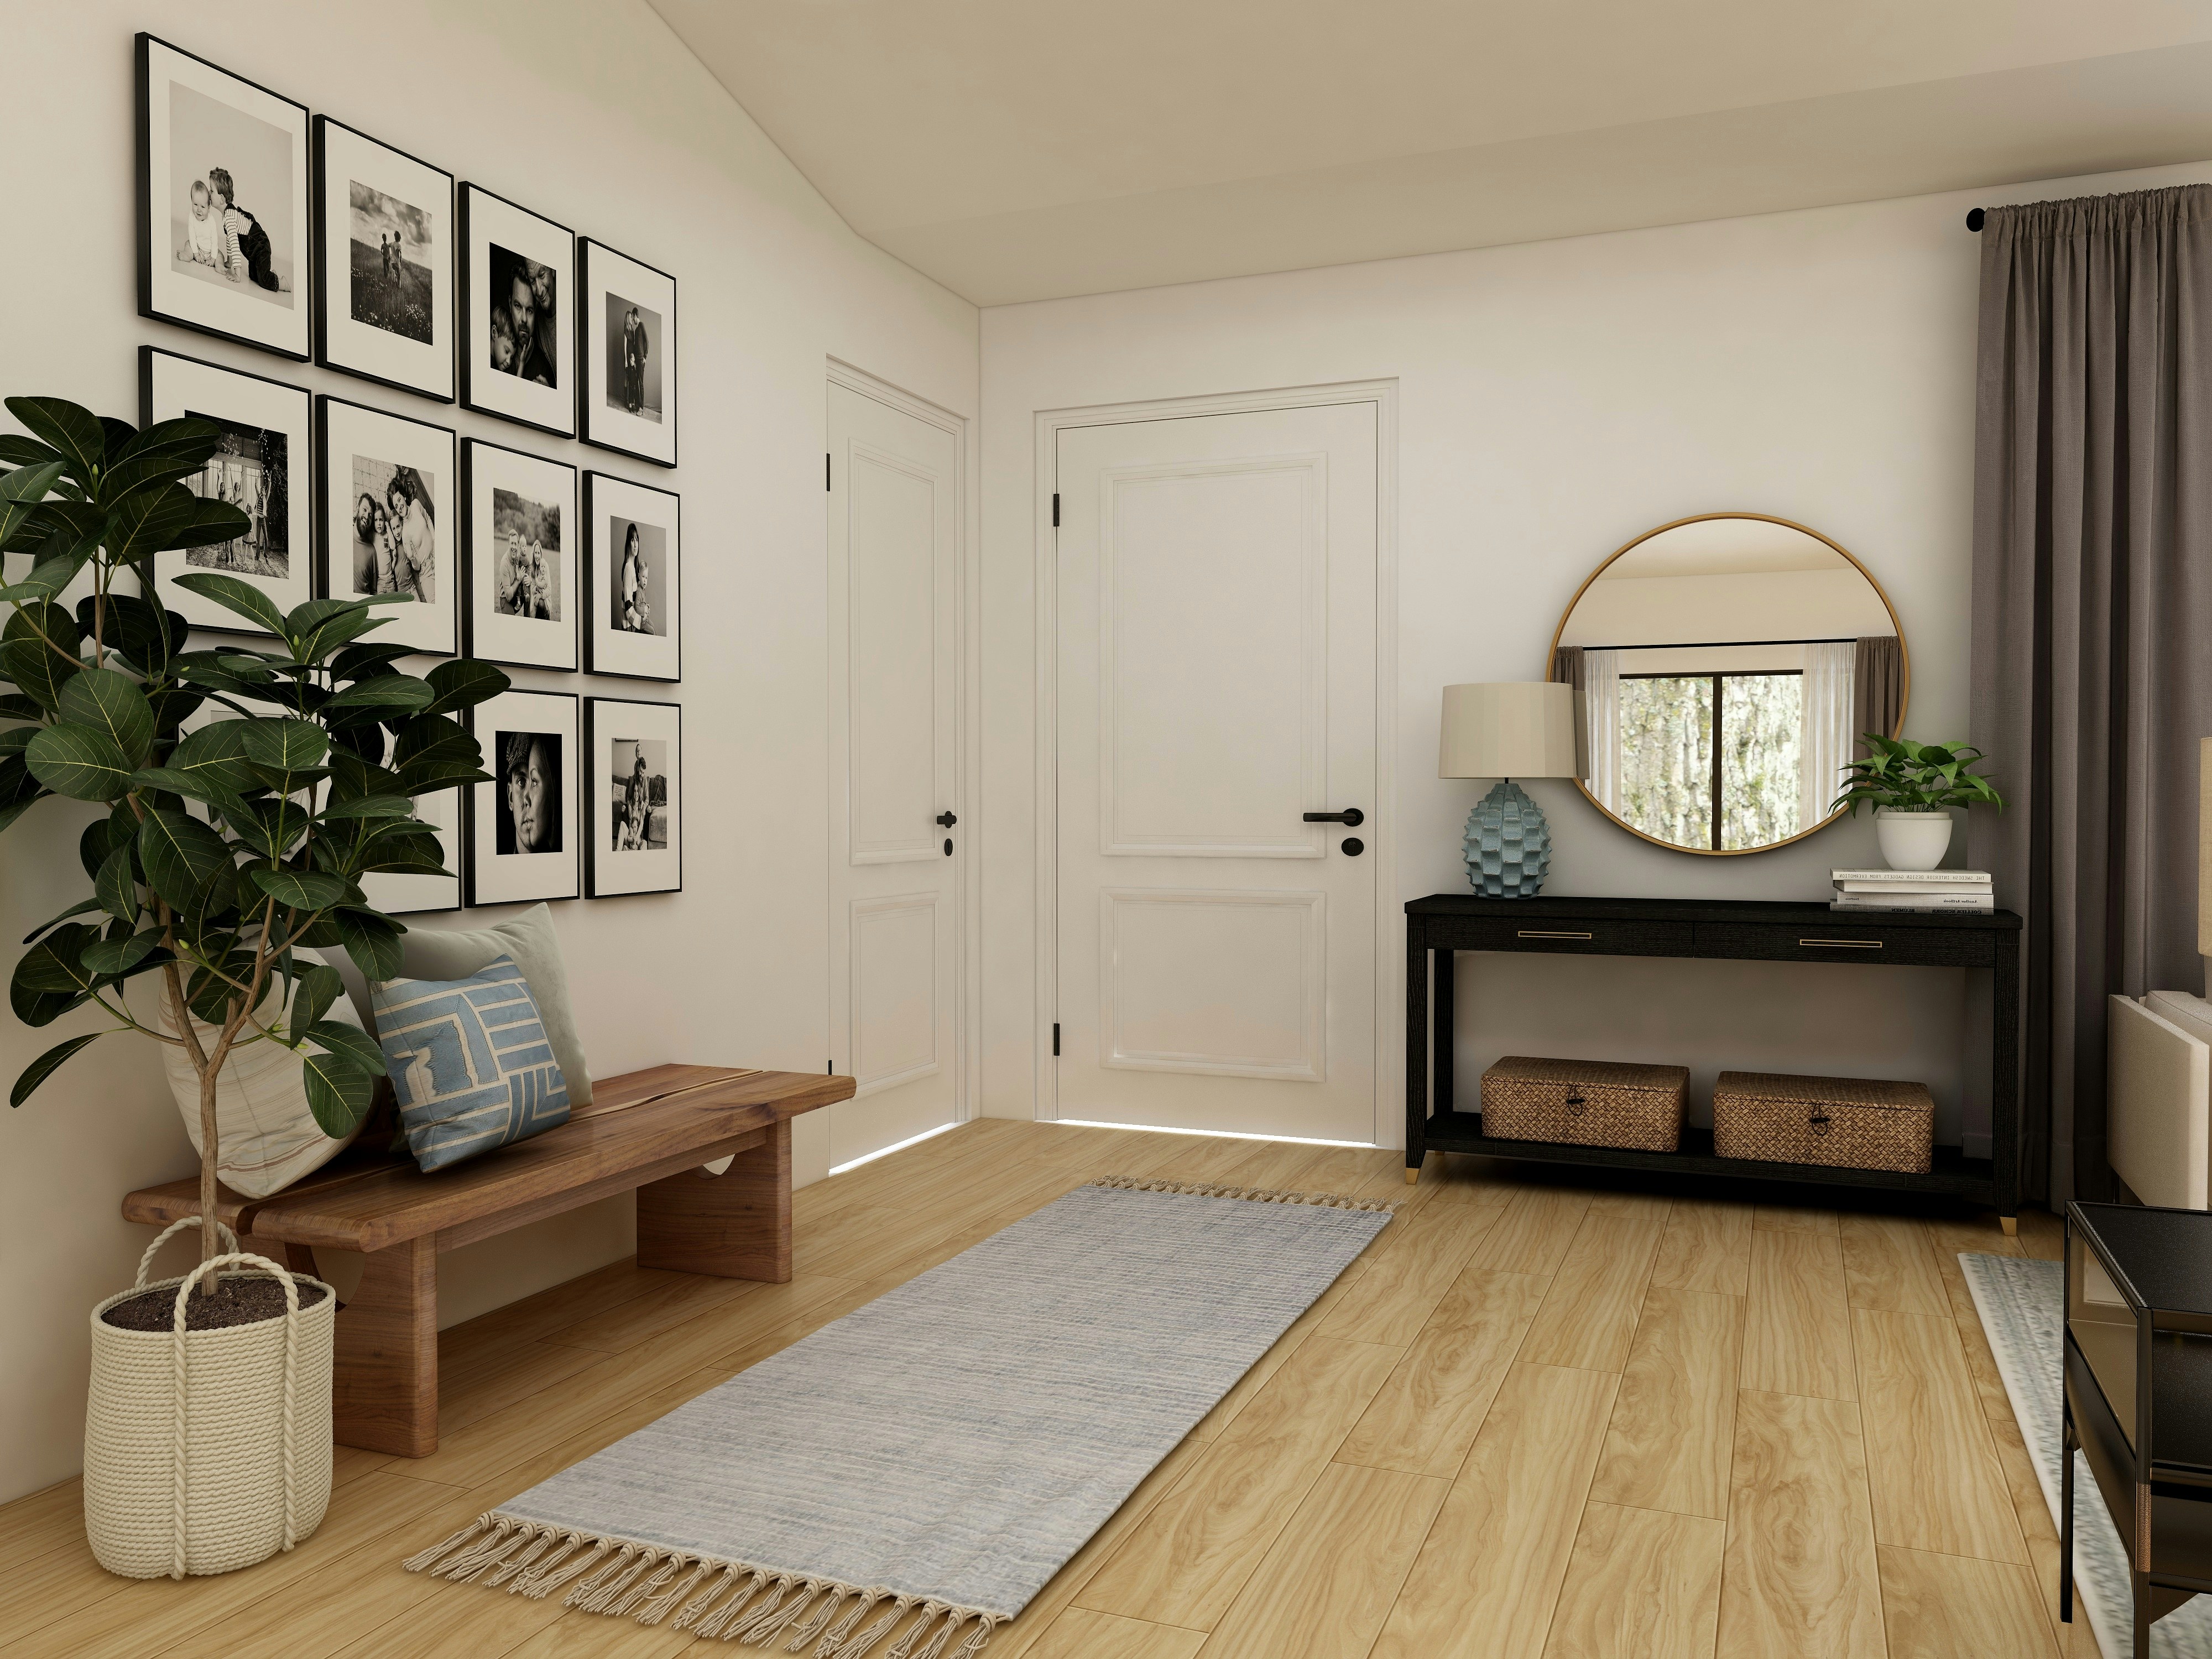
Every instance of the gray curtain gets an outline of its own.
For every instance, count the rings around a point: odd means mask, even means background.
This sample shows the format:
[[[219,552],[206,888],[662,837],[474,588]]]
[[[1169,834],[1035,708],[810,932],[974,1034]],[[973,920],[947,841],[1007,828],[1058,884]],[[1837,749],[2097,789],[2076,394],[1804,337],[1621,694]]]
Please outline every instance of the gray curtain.
[[[1582,647],[1561,647],[1555,650],[1550,678],[1552,682],[1572,685],[1578,690],[1585,690],[1584,670]]]
[[[1856,641],[1850,754],[1853,758],[1864,758],[1869,752],[1862,734],[1870,732],[1896,737],[1904,700],[1903,657],[1899,641],[1894,635],[1861,637]]]
[[[1972,811],[1969,855],[1994,872],[1999,904],[2024,915],[2022,1190],[2053,1201],[2112,1193],[2106,1152],[2106,997],[2196,986],[2202,971],[2196,936],[2197,741],[2212,729],[2212,185],[1991,209],[1981,240],[1973,585],[1972,731],[2008,809]]]

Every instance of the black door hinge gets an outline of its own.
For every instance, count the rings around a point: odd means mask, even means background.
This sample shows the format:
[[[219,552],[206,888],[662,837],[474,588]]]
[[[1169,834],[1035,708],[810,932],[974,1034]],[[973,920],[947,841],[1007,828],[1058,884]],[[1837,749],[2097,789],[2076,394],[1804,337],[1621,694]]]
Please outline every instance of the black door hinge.
[[[1053,1055],[1058,1058],[1060,1054],[1060,1027],[1058,1022],[1053,1024]]]
[[[834,1060],[825,1061],[825,1075],[834,1075]]]
[[[825,491],[830,491],[833,489],[831,479],[831,465],[832,457],[830,453],[825,452],[825,471],[824,474]]]
[[[1052,525],[1055,529],[1060,526],[1060,497],[1059,492],[1054,492],[1052,498]]]

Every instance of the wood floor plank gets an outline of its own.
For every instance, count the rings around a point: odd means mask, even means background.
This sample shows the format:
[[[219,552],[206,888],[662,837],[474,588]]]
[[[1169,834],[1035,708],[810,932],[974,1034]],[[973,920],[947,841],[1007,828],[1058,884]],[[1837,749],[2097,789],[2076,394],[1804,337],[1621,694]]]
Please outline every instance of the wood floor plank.
[[[1879,1215],[1850,1215],[1840,1218],[1840,1241],[1849,1298],[1852,1307],[1945,1317],[1950,1313],[1948,1296],[1922,1226],[1915,1218]]]
[[[1713,1659],[1726,1534],[1722,1520],[1593,1503],[1585,1511],[1549,1636],[1544,1659]]]
[[[1445,1478],[1457,1474],[1552,1282],[1540,1276],[1495,1273],[1470,1266],[1461,1273],[1335,1455],[1340,1462]]]
[[[2024,1565],[2026,1557],[2012,1502],[1953,1322],[1948,1318],[1861,1310],[1854,1312],[1854,1335],[1877,1541],[1905,1548]]]
[[[1820,1206],[1761,1204],[1755,1206],[1753,1224],[1755,1231],[1799,1231],[1832,1236],[1838,1231],[1838,1215],[1834,1211]]]
[[[1322,1335],[1403,1347],[1419,1334],[1480,1243],[1496,1227],[1502,1212],[1492,1207],[1449,1205],[1429,1206],[1407,1221],[1393,1221],[1376,1242],[1385,1247],[1364,1267],[1359,1295],[1340,1303],[1322,1328]]]
[[[1809,1659],[1884,1659],[1886,1649],[1863,1449],[1855,1402],[1745,1390],[1739,1396],[1717,1650],[1720,1654]]]
[[[1064,1609],[1030,1652],[1037,1659],[1193,1659],[1207,1640],[1205,1633],[1073,1607]]]
[[[80,1540],[82,1537],[82,1480],[73,1477],[0,1505],[0,1559],[15,1564],[37,1553]]]
[[[1739,1370],[1745,1322],[1742,1297],[1654,1287],[1647,1291],[1592,1490],[1592,1501],[1722,1520],[1728,1511]]]
[[[1215,1136],[1178,1136],[1179,1149],[1157,1164],[1152,1175],[1157,1179],[1201,1184],[1244,1184],[1231,1180],[1234,1170],[1252,1155],[1256,1143],[1248,1139]]]
[[[2052,1630],[2043,1616],[2034,1584],[2024,1565],[1923,1553],[1884,1544],[1878,1550],[1889,1659],[2057,1659]]]
[[[1310,1156],[1290,1174],[1287,1182],[1290,1190],[1353,1194],[1376,1175],[1396,1174],[1403,1169],[1403,1152],[1389,1148],[1323,1146],[1305,1148]]]
[[[689,1631],[672,1631],[665,1625],[641,1627],[630,1621],[564,1609],[562,1616],[502,1655],[501,1659],[668,1659],[694,1644]]]
[[[1470,1659],[1540,1654],[1566,1571],[1619,1379],[1609,1373],[1516,1364],[1511,1371],[1438,1514],[1371,1652],[1373,1659]]]
[[[1205,1443],[1219,1437],[1303,1343],[1315,1334],[1339,1303],[1349,1293],[1349,1285],[1340,1279],[1309,1308],[1213,1407],[1188,1435],[1191,1441]]]
[[[1480,1244],[1474,1261],[1491,1270],[1549,1275],[1558,1271],[1587,1212],[1591,1194],[1571,1189],[1531,1186],[1516,1193]]]
[[[2040,1207],[2023,1210],[2017,1218],[2018,1228],[2017,1241],[2023,1253],[2032,1258],[2050,1261],[2063,1261],[2065,1224],[2061,1217]]]
[[[446,1435],[561,1383],[608,1357],[601,1351],[533,1341],[512,1344],[481,1354],[457,1376],[440,1370],[438,1427]]]
[[[1741,1386],[1762,1391],[1850,1400],[1856,1395],[1850,1343],[1850,1310],[1838,1237],[1833,1233],[1754,1229]]]
[[[1663,1226],[1671,1213],[1674,1200],[1662,1192],[1629,1189],[1601,1192],[1591,1199],[1590,1213],[1657,1222]]]
[[[1443,1480],[1337,1462],[1325,1468],[1243,1590],[1219,1621],[1204,1649],[1206,1659],[1365,1659],[1450,1484]]]
[[[1993,1213],[1970,1219],[1925,1218],[1920,1221],[1955,1316],[1977,1316],[1972,1296],[1957,1258],[1961,1252],[2022,1257],[2025,1254],[2018,1238],[2003,1235]]]
[[[1592,1212],[1587,1214],[1555,1274],[1547,1298],[1520,1354],[1524,1363],[1619,1372],[1626,1363],[1650,1268],[1663,1229],[1662,1221]]]
[[[685,1273],[675,1275],[673,1283],[654,1286],[615,1307],[547,1332],[541,1340],[550,1344],[619,1352],[681,1324],[701,1313],[733,1302],[762,1288],[760,1282]]]
[[[1672,1205],[1650,1281],[1656,1287],[1741,1296],[1747,1292],[1753,1206],[1741,1202],[1686,1198]]]
[[[1527,1183],[1511,1174],[1511,1167],[1492,1159],[1457,1154],[1431,1153],[1425,1163],[1420,1183],[1409,1191],[1436,1201],[1504,1206],[1527,1188]],[[1386,1194],[1364,1193],[1361,1195],[1382,1196]]]

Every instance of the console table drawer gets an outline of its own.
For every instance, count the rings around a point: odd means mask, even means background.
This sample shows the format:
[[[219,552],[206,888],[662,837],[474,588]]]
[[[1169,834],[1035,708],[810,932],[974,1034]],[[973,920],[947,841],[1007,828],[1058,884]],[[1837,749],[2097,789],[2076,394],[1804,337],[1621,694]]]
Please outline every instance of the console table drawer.
[[[1608,919],[1529,919],[1482,917],[1456,917],[1428,921],[1428,941],[1432,948],[1532,953],[1550,952],[1632,956],[1687,957],[1694,953],[1693,925],[1677,921]]]
[[[1992,935],[1986,931],[1884,927],[1851,921],[1837,925],[1820,923],[1791,925],[1696,923],[1696,955],[1715,958],[1975,967],[1994,966],[1996,948]]]

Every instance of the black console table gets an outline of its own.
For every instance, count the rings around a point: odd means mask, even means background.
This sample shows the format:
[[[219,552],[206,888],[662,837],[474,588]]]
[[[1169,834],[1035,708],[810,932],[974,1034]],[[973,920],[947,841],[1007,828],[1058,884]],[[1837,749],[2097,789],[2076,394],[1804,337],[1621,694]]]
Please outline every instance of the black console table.
[[[2018,951],[2021,919],[2012,912],[1844,915],[1822,903],[1609,898],[1492,899],[1469,895],[1437,895],[1407,902],[1407,1152],[1408,1181],[1415,1179],[1428,1151],[1785,1182],[1832,1184],[1953,1195],[1996,1209],[2008,1234],[2014,1231],[2019,1204],[2016,1161]],[[1738,1160],[1714,1155],[1711,1131],[1684,1125],[1679,1152],[1662,1152],[1497,1139],[1484,1135],[1480,1113],[1455,1109],[1453,1066],[1455,952],[1473,951],[1988,969],[1992,970],[1991,1159],[1968,1158],[1958,1146],[1936,1146],[1928,1174]],[[1430,1021],[1431,957],[1437,1018]]]

